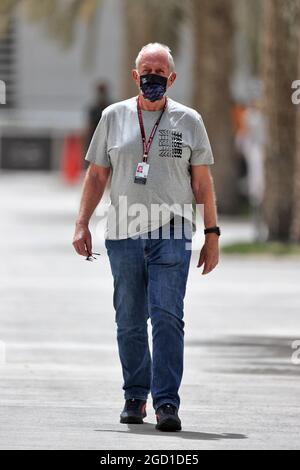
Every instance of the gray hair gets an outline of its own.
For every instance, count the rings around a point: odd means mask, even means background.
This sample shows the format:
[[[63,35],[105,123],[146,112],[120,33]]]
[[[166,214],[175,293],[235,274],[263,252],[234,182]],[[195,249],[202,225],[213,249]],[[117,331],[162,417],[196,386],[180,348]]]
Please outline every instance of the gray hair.
[[[175,65],[173,57],[171,53],[171,50],[167,45],[156,42],[154,43],[148,43],[147,45],[143,46],[135,60],[135,65],[136,69],[138,69],[140,62],[143,53],[150,49],[151,50],[162,50],[166,52],[168,57],[169,67],[170,72],[174,72],[175,70]]]

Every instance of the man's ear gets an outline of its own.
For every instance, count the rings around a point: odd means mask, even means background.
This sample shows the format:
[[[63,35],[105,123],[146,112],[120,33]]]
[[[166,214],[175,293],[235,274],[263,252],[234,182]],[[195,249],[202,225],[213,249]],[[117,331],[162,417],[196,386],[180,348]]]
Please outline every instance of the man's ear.
[[[138,71],[136,69],[132,69],[131,74],[134,81],[138,81],[139,77]]]
[[[169,87],[173,85],[174,81],[175,81],[177,76],[176,72],[172,72],[170,77],[168,81],[168,85]]]

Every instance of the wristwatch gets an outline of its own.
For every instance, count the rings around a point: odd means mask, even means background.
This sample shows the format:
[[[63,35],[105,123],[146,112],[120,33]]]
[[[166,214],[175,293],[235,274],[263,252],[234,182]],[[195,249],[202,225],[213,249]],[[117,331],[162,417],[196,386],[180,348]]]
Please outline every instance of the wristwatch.
[[[213,226],[215,227],[211,227],[204,229],[204,234],[206,235],[208,233],[216,233],[219,237],[221,234],[220,227],[218,226]]]

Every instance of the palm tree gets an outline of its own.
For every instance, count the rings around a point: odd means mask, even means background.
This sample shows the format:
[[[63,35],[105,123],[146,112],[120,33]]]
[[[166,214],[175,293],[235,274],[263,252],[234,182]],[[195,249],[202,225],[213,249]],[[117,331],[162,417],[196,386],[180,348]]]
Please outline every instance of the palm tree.
[[[125,24],[125,38],[126,48],[124,51],[124,70],[128,71],[124,83],[123,93],[125,98],[136,94],[136,87],[131,77],[130,72],[134,65],[134,61],[139,50],[146,44],[152,42],[160,42],[166,44],[171,48],[174,55],[177,53],[180,36],[180,27],[186,14],[186,4],[180,0],[144,0],[125,0],[122,2]]]
[[[194,56],[194,96],[193,103],[202,116],[206,125],[211,141],[216,163],[212,169],[216,187],[216,193],[219,211],[225,213],[233,213],[238,209],[237,186],[237,178],[234,148],[233,131],[231,116],[232,110],[232,104],[230,88],[230,79],[233,73],[233,60],[234,52],[233,43],[234,37],[233,4],[232,0],[192,0],[192,12],[195,55]]]
[[[2,0],[0,4],[0,40],[4,37],[5,37],[9,30],[9,29],[11,18],[16,7],[19,2],[19,0]]]
[[[124,55],[124,70],[130,70],[134,65],[134,60],[139,49],[148,42],[157,41],[168,44],[176,56],[180,34],[180,28],[186,9],[184,2],[180,0],[164,0],[163,5],[161,0],[123,0],[120,2],[124,13],[126,37]],[[59,0],[2,0],[0,7],[0,38],[7,31],[9,22],[17,6],[22,6],[22,11],[27,19],[43,25],[50,37],[58,41],[66,48],[72,45],[74,39],[76,22],[84,20],[87,25],[87,45],[92,43],[96,25],[94,21],[97,10],[102,4],[102,0],[70,0],[66,2]],[[122,92],[126,98],[136,91],[129,72]],[[92,54],[91,48],[87,48],[87,53]]]
[[[11,21],[13,18],[17,9],[20,11],[21,15],[29,21],[41,25],[50,38],[56,41],[65,49],[70,48],[75,40],[76,27],[79,22],[84,23],[86,27],[85,30],[82,59],[82,66],[86,69],[91,69],[94,65],[96,61],[95,56],[97,52],[97,30],[98,26],[97,17],[97,13],[101,8],[102,4],[102,0],[70,0],[66,1],[58,0],[1,0],[0,9],[0,40],[7,35]]]
[[[297,65],[299,41],[300,0],[265,0],[264,5],[263,72],[265,99],[264,105],[267,121],[268,137],[265,150],[266,158],[266,188],[264,200],[264,213],[269,232],[269,240],[289,241],[290,236],[293,202],[293,179],[294,163],[296,152],[296,106],[291,103],[291,85],[297,75],[298,70]]]
[[[73,43],[76,23],[79,21],[83,21],[89,24],[92,22],[96,11],[101,5],[101,0],[72,0],[65,2],[58,0],[1,0],[0,9],[0,37],[7,32],[10,20],[14,14],[17,7],[20,7],[23,14],[29,21],[36,22],[44,26],[50,37],[54,38],[60,42],[64,47],[68,47]]]
[[[295,162],[294,166],[293,187],[293,196],[292,219],[291,232],[290,237],[293,242],[300,242],[300,130],[300,104],[298,104],[296,111],[296,143]],[[298,41],[299,43],[298,54],[298,77],[300,77],[300,33]]]

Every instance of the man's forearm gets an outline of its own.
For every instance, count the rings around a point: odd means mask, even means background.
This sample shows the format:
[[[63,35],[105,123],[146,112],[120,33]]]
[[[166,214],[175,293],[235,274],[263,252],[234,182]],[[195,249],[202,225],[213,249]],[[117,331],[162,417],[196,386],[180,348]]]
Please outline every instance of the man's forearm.
[[[75,224],[88,225],[91,217],[100,201],[104,192],[106,184],[106,180],[100,180],[97,175],[88,170],[84,180],[79,212],[79,213]]]
[[[206,228],[218,225],[217,224],[217,218],[216,199],[213,182],[212,178],[208,179],[210,180],[201,183],[198,188],[193,189],[193,193],[195,198],[196,204],[200,204],[202,205],[201,209],[201,213],[203,217],[205,229]]]

